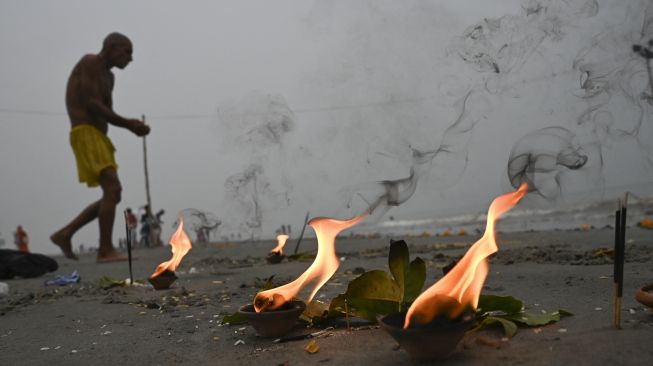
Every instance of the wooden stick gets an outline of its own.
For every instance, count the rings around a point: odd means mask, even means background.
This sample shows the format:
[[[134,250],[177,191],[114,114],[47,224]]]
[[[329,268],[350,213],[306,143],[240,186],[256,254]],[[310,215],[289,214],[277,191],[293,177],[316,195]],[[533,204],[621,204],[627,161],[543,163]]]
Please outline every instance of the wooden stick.
[[[150,216],[152,211],[151,200],[149,182],[148,161],[147,157],[147,153],[146,136],[142,136],[143,146],[143,150],[144,168],[145,182],[146,194],[146,198],[148,206],[150,209]],[[146,124],[146,120],[145,115],[142,115],[142,122]]]
[[[144,173],[145,178],[146,200],[147,202],[146,215],[149,222],[148,243],[149,247],[153,247],[156,243],[154,243],[154,232],[153,228],[154,218],[152,206],[150,193],[149,178],[148,161],[147,156],[147,151],[146,136],[142,136],[143,147],[143,151]],[[146,119],[145,115],[142,115],[142,122],[146,124]]]
[[[125,225],[127,238],[126,243],[127,243],[128,257],[129,270],[130,280],[130,286],[133,286],[134,280],[133,282],[132,260],[132,253],[131,230],[132,230],[129,226],[129,220],[127,210],[125,210],[124,213],[125,221]]]
[[[299,237],[297,241],[296,246],[294,250],[294,254],[297,254],[299,246],[301,242],[308,222],[309,216],[309,212],[307,211],[304,222],[304,224]]]

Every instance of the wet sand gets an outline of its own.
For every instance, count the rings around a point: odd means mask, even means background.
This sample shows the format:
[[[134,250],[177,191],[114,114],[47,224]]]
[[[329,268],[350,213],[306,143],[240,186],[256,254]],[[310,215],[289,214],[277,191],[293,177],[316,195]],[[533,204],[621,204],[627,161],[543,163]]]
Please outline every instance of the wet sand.
[[[0,298],[0,365],[80,365],[99,364],[156,365],[188,364],[207,365],[283,364],[296,365],[394,365],[411,363],[408,355],[384,332],[376,326],[357,321],[349,332],[343,323],[337,323],[330,336],[316,340],[321,349],[313,355],[303,350],[309,340],[280,343],[257,337],[253,329],[246,325],[227,326],[219,325],[223,315],[235,312],[239,306],[249,303],[265,280],[274,274],[275,286],[292,280],[310,265],[310,261],[283,262],[276,265],[266,264],[265,255],[275,245],[271,240],[251,243],[195,245],[177,272],[179,279],[170,290],[156,291],[149,286],[103,289],[97,285],[102,275],[122,280],[129,276],[127,263],[96,264],[93,254],[82,255],[79,263],[57,256],[60,267],[57,272],[35,279],[9,279],[10,295]],[[653,232],[632,227],[629,232],[621,331],[612,327],[612,259],[596,254],[599,248],[612,248],[612,230],[526,232],[502,234],[499,241],[500,252],[493,256],[484,293],[516,296],[532,311],[565,309],[576,315],[538,329],[522,328],[507,342],[501,342],[501,331],[488,330],[482,335],[501,346],[489,346],[468,337],[445,363],[452,365],[522,364],[543,365],[560,364],[589,365],[604,364],[653,365],[653,312],[634,301],[634,292],[640,285],[653,282]],[[326,301],[345,291],[347,283],[362,270],[387,269],[388,238],[358,239],[341,238],[337,243],[339,256],[343,257],[340,269],[318,294],[318,299]],[[477,237],[471,236],[405,238],[411,249],[411,259],[418,255],[427,262],[427,287],[442,275],[441,268],[461,256]],[[134,275],[136,279],[146,279],[159,263],[170,258],[169,247],[135,250]],[[69,274],[77,269],[83,279],[80,284],[46,288],[42,283],[56,274]],[[299,251],[316,251],[315,240],[305,240]],[[292,335],[316,331],[298,325]],[[286,249],[292,251],[295,242],[290,240]]]

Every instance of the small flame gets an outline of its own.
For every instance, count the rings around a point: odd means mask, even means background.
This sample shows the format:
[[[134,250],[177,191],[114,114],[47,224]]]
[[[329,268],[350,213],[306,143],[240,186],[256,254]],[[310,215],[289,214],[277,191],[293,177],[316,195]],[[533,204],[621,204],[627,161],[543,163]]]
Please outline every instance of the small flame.
[[[311,283],[315,283],[307,301],[310,302],[318,291],[331,277],[339,267],[339,261],[336,255],[335,246],[335,239],[339,232],[357,224],[367,216],[367,212],[348,220],[340,220],[329,218],[316,218],[311,220],[309,224],[314,230],[316,234],[318,245],[318,250],[315,260],[307,270],[295,280],[285,285],[272,289],[260,292],[254,297],[254,306],[257,313],[266,310],[273,310],[277,309],[287,302],[291,300],[306,286]]]
[[[498,197],[491,203],[488,213],[485,233],[467,252],[454,268],[436,283],[424,292],[413,302],[406,315],[404,328],[408,328],[412,324],[427,324],[437,317],[443,314],[455,319],[468,307],[477,308],[481,290],[489,270],[489,264],[487,258],[498,250],[495,238],[495,223],[502,215],[512,209],[523,197],[527,193],[528,185],[524,182],[518,190]]]
[[[271,251],[272,253],[276,253],[280,255],[284,254],[283,253],[283,247],[285,246],[287,239],[288,241],[289,236],[284,234],[279,234],[281,235],[277,235],[277,246],[273,249]]]
[[[174,272],[179,265],[183,257],[189,252],[192,247],[190,239],[183,229],[183,218],[180,216],[178,228],[171,237],[169,241],[172,253],[172,258],[168,261],[161,263],[156,269],[150,278],[153,278],[158,276],[166,270]]]

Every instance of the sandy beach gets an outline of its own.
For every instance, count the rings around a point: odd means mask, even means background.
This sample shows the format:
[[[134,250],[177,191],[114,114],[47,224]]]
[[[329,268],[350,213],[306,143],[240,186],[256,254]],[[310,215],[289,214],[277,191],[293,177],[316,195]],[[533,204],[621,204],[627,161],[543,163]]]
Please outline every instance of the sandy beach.
[[[274,285],[283,284],[293,279],[310,265],[310,261],[283,262],[276,265],[266,264],[265,255],[275,245],[271,240],[248,243],[216,243],[194,246],[177,272],[179,279],[170,290],[156,291],[149,286],[100,288],[97,281],[104,276],[122,280],[129,276],[127,263],[95,264],[94,254],[84,254],[78,263],[56,256],[60,270],[39,278],[8,280],[10,294],[0,298],[0,365],[81,365],[98,364],[153,365],[191,364],[206,365],[286,364],[291,365],[397,365],[411,362],[408,354],[396,346],[396,342],[376,325],[354,320],[349,331],[344,322],[335,322],[327,337],[317,339],[320,350],[312,355],[304,350],[308,340],[277,343],[257,336],[249,325],[221,325],[222,317],[249,303],[266,278],[274,275]],[[607,228],[587,231],[557,231],[505,233],[500,236],[500,250],[491,260],[490,272],[484,288],[484,294],[511,295],[523,300],[527,309],[534,311],[564,309],[575,314],[556,323],[537,328],[520,328],[513,338],[501,341],[501,329],[488,330],[464,339],[445,364],[453,365],[521,364],[538,365],[564,364],[583,365],[649,365],[653,363],[653,312],[636,302],[634,296],[636,288],[653,281],[653,231],[631,228],[628,232],[621,331],[613,328],[612,321],[612,259],[595,255],[599,248],[611,248],[613,231]],[[317,295],[318,300],[327,301],[345,291],[348,282],[363,270],[380,269],[387,270],[388,238],[363,239],[341,238],[336,242],[342,266]],[[463,254],[476,237],[464,236],[406,238],[412,257],[419,256],[427,262],[426,288],[442,276],[441,268]],[[145,279],[152,273],[157,264],[170,258],[170,248],[135,250],[134,278]],[[71,274],[76,269],[82,277],[81,283],[58,287],[44,286],[44,281],[58,274]],[[300,251],[316,251],[316,241],[304,240]],[[306,329],[299,322],[291,335],[314,332],[318,328]],[[295,244],[292,240],[286,249],[291,251]]]

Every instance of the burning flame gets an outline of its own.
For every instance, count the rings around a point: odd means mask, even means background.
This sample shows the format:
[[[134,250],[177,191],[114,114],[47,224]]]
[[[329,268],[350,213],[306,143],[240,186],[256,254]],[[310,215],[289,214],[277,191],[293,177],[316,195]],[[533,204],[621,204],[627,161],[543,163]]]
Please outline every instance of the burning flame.
[[[183,257],[189,252],[192,247],[190,239],[183,229],[183,218],[180,216],[178,228],[171,237],[169,241],[172,253],[172,258],[168,261],[161,263],[150,277],[151,278],[157,277],[166,270],[174,272],[179,265]]]
[[[295,280],[285,285],[272,289],[260,292],[254,297],[254,305],[256,312],[277,309],[287,302],[293,299],[299,292],[302,288],[311,283],[315,284],[307,301],[310,302],[318,291],[331,277],[339,267],[339,261],[336,255],[335,246],[335,239],[339,232],[357,224],[367,216],[367,212],[348,220],[340,220],[329,218],[316,218],[311,220],[309,224],[314,230],[316,234],[318,245],[318,250],[315,260],[307,270]]]
[[[271,251],[272,253],[276,253],[280,255],[284,254],[283,253],[283,247],[285,246],[287,239],[288,241],[289,236],[284,234],[279,234],[281,235],[277,235],[277,246],[273,249]]]
[[[523,197],[527,193],[528,185],[524,182],[517,191],[497,197],[489,207],[485,233],[467,252],[454,268],[436,283],[424,292],[413,302],[406,315],[404,328],[408,328],[412,324],[427,324],[440,315],[444,314],[452,318],[457,318],[469,305],[476,310],[481,290],[489,270],[489,265],[487,257],[496,252],[498,248],[495,239],[495,223],[502,215],[512,209]]]

